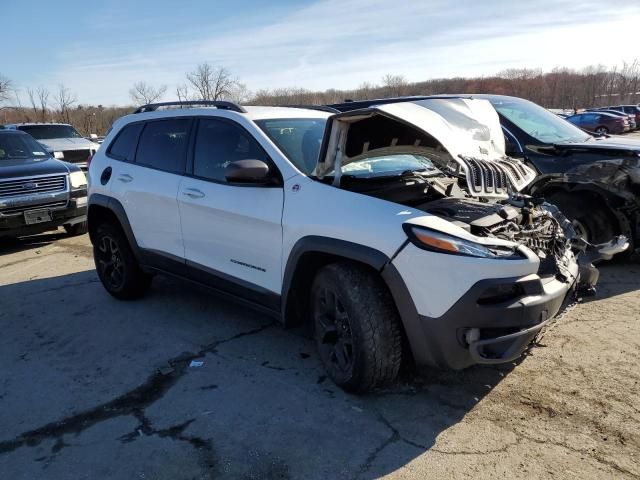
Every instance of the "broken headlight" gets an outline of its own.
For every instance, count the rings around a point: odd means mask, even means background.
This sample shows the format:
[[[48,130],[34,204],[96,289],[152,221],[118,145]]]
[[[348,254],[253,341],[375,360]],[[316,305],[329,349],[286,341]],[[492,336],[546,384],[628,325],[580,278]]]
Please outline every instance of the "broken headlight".
[[[466,256],[480,258],[521,260],[525,257],[514,248],[502,246],[494,246],[481,244],[450,235],[431,229],[405,224],[404,228],[411,242],[418,247],[422,249],[440,253]]]

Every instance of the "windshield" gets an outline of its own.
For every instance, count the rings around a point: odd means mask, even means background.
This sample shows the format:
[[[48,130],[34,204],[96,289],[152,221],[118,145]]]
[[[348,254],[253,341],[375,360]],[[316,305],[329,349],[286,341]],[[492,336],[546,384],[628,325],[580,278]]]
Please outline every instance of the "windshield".
[[[591,137],[584,132],[567,121],[559,117],[545,109],[531,102],[525,100],[509,98],[497,98],[488,98],[496,110],[502,115],[526,133],[537,140],[544,143],[581,142],[588,141]]]
[[[259,120],[255,122],[287,157],[299,170],[309,176],[314,169],[317,162],[326,123],[325,119],[319,118],[317,119],[271,119]]]
[[[21,131],[29,133],[33,137],[38,140],[43,139],[70,138],[83,138],[71,125],[23,125],[18,127]]]
[[[0,161],[16,159],[39,158],[47,158],[49,155],[38,142],[28,135],[24,134],[8,133],[10,134],[0,134]]]
[[[425,156],[419,154],[399,153],[394,154],[390,154],[371,158],[367,158],[350,163],[342,167],[341,172],[345,175],[360,177],[376,177],[397,175],[408,172],[440,173],[431,160]]]

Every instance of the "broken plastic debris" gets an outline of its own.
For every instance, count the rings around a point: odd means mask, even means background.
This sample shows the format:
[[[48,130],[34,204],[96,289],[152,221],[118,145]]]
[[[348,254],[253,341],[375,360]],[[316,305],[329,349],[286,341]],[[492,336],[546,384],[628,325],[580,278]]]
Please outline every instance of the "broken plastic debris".
[[[202,361],[192,360],[189,366],[192,367],[199,367],[203,366],[204,362],[205,361]]]

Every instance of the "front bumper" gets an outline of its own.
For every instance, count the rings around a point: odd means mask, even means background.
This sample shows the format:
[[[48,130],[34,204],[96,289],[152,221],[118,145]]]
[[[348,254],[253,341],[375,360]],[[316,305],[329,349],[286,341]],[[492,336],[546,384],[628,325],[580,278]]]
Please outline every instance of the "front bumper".
[[[0,237],[5,236],[17,237],[36,234],[55,229],[60,226],[67,225],[71,225],[86,221],[87,211],[86,200],[81,200],[83,203],[79,205],[77,198],[70,199],[66,207],[61,209],[50,209],[51,221],[29,225],[25,221],[24,215],[0,216]],[[39,209],[37,205],[31,209]]]
[[[436,318],[418,316],[426,342],[426,352],[413,352],[418,365],[460,369],[476,364],[493,364],[511,362],[520,356],[539,332],[573,300],[576,282],[556,278],[542,279],[535,274],[527,277],[483,280],[477,283],[450,309],[443,316]]]

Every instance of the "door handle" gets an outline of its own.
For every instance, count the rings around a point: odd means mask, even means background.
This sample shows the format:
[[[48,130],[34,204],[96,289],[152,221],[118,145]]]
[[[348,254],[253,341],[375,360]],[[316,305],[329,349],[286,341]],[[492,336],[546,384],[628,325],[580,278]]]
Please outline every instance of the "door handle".
[[[131,182],[133,179],[133,177],[127,174],[121,174],[118,176],[118,180],[122,182],[127,183]]]
[[[187,196],[193,199],[197,199],[205,197],[205,194],[201,191],[197,189],[192,188],[188,188],[183,191],[183,195]]]

